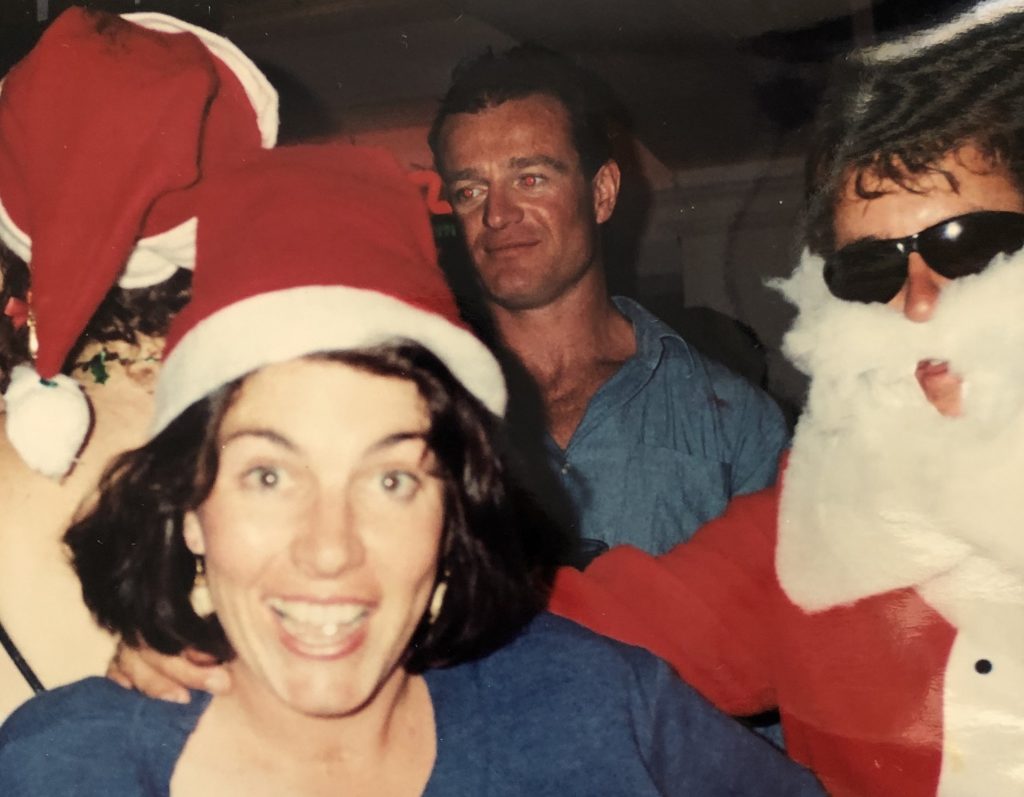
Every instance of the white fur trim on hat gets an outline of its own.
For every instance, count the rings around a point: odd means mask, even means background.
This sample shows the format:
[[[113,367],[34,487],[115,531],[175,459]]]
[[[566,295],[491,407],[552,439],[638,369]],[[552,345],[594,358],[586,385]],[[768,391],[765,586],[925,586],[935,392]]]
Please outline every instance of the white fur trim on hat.
[[[126,264],[124,272],[117,282],[120,287],[126,289],[144,288],[156,285],[170,278],[179,267],[194,271],[196,252],[196,236],[198,221],[197,217],[193,217],[162,233],[141,239],[136,244]]]
[[[229,67],[242,86],[254,110],[263,148],[275,147],[279,129],[279,100],[277,92],[255,63],[229,40],[210,31],[165,14],[153,12],[138,12],[121,15],[124,19],[148,29],[163,33],[190,33],[196,36],[213,55]],[[140,239],[128,260],[118,284],[127,289],[147,287],[158,284],[171,277],[177,268],[193,269],[195,261],[195,238],[198,220],[194,217],[163,233]]]
[[[163,33],[193,33],[215,57],[227,65],[240,82],[254,110],[263,148],[275,147],[279,128],[279,101],[277,92],[256,65],[230,41],[207,30],[165,14],[150,11],[120,15],[125,19],[144,28]],[[127,289],[150,287],[168,279],[177,268],[193,269],[195,260],[195,239],[197,219],[193,217],[171,229],[139,240],[128,259],[118,285]],[[28,263],[31,259],[32,238],[16,224],[0,200],[0,238],[16,256]]]
[[[4,396],[6,411],[6,437],[28,466],[50,478],[62,478],[71,468],[83,444],[91,424],[91,410],[80,385],[68,376],[60,375],[48,380],[41,380],[38,373],[30,366],[18,365],[11,371],[11,381]]]
[[[862,50],[859,54],[860,59],[869,63],[878,63],[888,61],[894,61],[922,54],[924,50],[944,44],[974,28],[993,23],[1008,15],[1024,12],[1024,2],[1020,0],[990,0],[980,3],[945,23],[934,26],[891,42]]]
[[[226,64],[238,79],[246,93],[256,114],[262,146],[268,149],[276,145],[279,125],[279,99],[276,91],[254,62],[229,40],[210,31],[165,14],[153,12],[139,12],[120,15],[125,19],[148,29],[164,33],[188,32],[196,36],[211,53]]]
[[[155,412],[150,434],[154,437],[189,406],[224,385],[266,365],[284,362],[315,353],[367,347],[398,339],[409,339],[426,347],[443,361],[455,377],[493,413],[503,415],[507,395],[501,368],[491,351],[473,334],[438,315],[379,292],[343,286],[301,286],[257,295],[234,303],[209,315],[190,329],[165,358],[156,393]]]
[[[18,257],[24,261],[29,262],[31,254],[31,239],[12,219],[0,200],[0,240]]]

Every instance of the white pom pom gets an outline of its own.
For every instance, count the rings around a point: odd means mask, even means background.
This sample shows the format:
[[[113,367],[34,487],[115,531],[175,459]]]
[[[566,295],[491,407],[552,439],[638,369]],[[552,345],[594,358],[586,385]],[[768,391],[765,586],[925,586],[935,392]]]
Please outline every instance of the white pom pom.
[[[20,365],[13,368],[10,385],[4,396],[6,407],[6,433],[9,441],[29,467],[51,478],[62,478],[71,468],[83,444],[91,423],[91,414],[89,404],[79,384],[66,375],[58,375],[50,380],[42,380],[32,366]]]

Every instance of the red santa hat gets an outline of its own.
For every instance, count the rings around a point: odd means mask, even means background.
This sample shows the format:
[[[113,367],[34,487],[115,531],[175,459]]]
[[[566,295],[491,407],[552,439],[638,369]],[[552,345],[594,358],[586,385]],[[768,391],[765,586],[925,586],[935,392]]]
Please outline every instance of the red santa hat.
[[[502,372],[492,352],[464,325],[438,262],[424,197],[388,152],[344,145],[288,147],[264,152],[242,167],[204,184],[199,211],[196,272],[191,301],[173,321],[157,390],[153,434],[159,433],[188,406],[226,384],[264,366],[319,352],[354,349],[402,339],[418,342],[438,356],[465,387],[496,415],[504,411],[506,395]]]
[[[68,471],[88,429],[89,413],[83,397],[57,396],[54,385],[73,395],[78,388],[57,375],[67,355],[107,292],[119,281],[124,287],[144,287],[166,279],[179,267],[193,266],[195,225],[193,204],[195,189],[204,173],[240,162],[249,153],[275,144],[277,129],[277,95],[252,62],[226,40],[163,14],[133,14],[126,18],[72,7],[53,22],[34,49],[3,80],[0,96],[0,238],[29,264],[31,291],[26,315],[32,330],[36,372],[27,367],[17,368],[6,396],[8,438],[32,467],[54,477]],[[49,406],[55,402],[63,407],[54,418]]]
[[[1019,25],[1020,20],[1013,17],[1024,14],[1024,0],[983,0],[939,24],[931,24],[919,30],[899,37],[890,42],[858,51],[857,57],[866,62],[877,64],[925,55],[931,49],[944,46],[967,33],[988,26]]]

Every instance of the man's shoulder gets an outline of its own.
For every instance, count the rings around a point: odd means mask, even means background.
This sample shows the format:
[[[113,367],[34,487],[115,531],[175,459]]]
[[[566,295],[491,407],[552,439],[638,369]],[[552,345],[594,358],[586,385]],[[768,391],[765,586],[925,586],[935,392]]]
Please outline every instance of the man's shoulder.
[[[713,405],[724,415],[732,415],[738,418],[750,415],[760,416],[763,422],[776,427],[784,437],[789,438],[783,413],[773,398],[764,390],[723,362],[702,352],[680,334],[663,322],[646,312],[656,325],[651,329],[660,329],[659,337],[662,354],[654,377],[674,381],[686,381],[691,391],[705,394],[712,398]]]
[[[647,341],[662,339],[679,341],[685,348],[690,349],[678,332],[634,299],[622,296],[615,296],[611,298],[618,311],[628,319],[633,325],[638,348],[642,349]]]
[[[720,388],[728,392],[738,392],[767,397],[766,393],[755,385],[747,378],[717,359],[702,352],[699,347],[687,340],[685,335],[656,316],[634,300],[618,296],[614,298],[617,308],[634,324],[637,346],[637,356],[649,359],[657,364],[659,372],[674,377],[693,379],[705,379],[712,388]]]
[[[693,397],[705,396],[711,398],[712,406],[724,414],[745,414],[752,411],[769,417],[780,429],[785,427],[784,416],[776,403],[765,390],[717,359],[703,353],[673,330],[664,325],[668,332],[660,337],[661,355],[651,381],[663,380],[684,389]]]

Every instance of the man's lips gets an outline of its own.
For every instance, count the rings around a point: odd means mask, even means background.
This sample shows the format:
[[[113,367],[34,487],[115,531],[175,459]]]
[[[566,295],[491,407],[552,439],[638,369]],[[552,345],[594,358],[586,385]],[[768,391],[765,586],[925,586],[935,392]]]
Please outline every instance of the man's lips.
[[[962,409],[962,379],[950,369],[948,361],[937,359],[927,359],[918,362],[915,373],[919,385],[926,399],[943,415],[950,417],[960,416]]]
[[[534,239],[521,239],[515,240],[485,243],[484,250],[488,255],[495,256],[499,256],[507,254],[514,254],[535,246],[540,242]]]
[[[926,379],[937,378],[949,374],[949,366],[947,361],[935,359],[921,360],[917,365],[915,373],[919,381]]]

